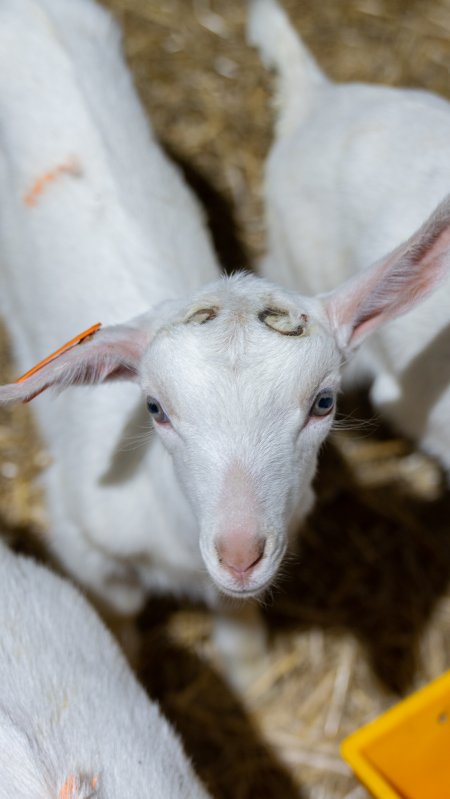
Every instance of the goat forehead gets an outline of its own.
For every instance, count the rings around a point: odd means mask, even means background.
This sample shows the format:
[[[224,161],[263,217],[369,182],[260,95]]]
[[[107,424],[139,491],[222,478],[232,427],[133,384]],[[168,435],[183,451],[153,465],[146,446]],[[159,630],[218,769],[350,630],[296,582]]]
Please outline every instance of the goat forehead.
[[[266,401],[270,395],[274,403],[290,397],[306,398],[329,376],[332,383],[336,382],[340,364],[340,355],[333,337],[318,326],[311,325],[307,335],[298,338],[282,335],[267,328],[256,319],[246,325],[223,319],[219,315],[209,323],[178,326],[158,337],[150,348],[143,375],[144,384],[169,394],[172,402],[195,395],[196,403],[221,401],[224,391],[230,402],[235,400],[247,402],[251,396],[253,406]]]
[[[266,282],[248,275],[234,282],[219,281],[220,291],[199,296],[169,323],[159,330],[158,338],[165,339],[169,346],[189,347],[194,340],[196,348],[236,361],[254,357],[255,353],[268,348],[281,352],[287,348],[289,339],[309,338],[317,345],[327,339],[334,339],[325,317],[323,306],[317,299],[297,295],[294,299],[275,287],[261,289],[260,284],[265,286]],[[251,296],[246,292],[242,297],[237,289],[242,291],[248,282],[254,290]]]

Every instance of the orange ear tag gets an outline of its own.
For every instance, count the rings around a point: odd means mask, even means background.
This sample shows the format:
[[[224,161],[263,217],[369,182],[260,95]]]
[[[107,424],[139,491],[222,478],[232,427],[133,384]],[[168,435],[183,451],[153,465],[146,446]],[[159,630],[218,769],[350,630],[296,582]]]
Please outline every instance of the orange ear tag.
[[[102,323],[97,323],[92,326],[65,344],[36,365],[16,380],[16,383],[21,383],[41,369],[46,365],[54,360],[62,354],[74,347],[80,344],[93,335],[100,329]]]

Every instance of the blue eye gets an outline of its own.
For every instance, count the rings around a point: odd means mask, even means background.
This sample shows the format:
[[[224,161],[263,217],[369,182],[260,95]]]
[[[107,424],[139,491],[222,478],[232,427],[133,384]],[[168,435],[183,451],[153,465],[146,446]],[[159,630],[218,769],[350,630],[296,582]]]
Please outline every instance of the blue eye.
[[[160,423],[160,424],[167,423],[170,421],[168,417],[157,400],[151,397],[147,397],[147,406],[148,410],[154,421]]]
[[[334,408],[335,404],[335,395],[333,391],[329,390],[322,390],[316,397],[313,405],[311,409],[310,415],[315,416],[325,416],[329,415]]]

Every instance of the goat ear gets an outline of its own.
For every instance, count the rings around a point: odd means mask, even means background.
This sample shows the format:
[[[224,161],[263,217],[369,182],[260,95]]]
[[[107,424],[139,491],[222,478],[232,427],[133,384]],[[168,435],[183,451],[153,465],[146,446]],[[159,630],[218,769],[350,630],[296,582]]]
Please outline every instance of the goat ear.
[[[54,387],[65,388],[71,385],[82,385],[93,384],[116,379],[136,380],[142,356],[149,342],[150,336],[145,324],[145,317],[141,317],[128,325],[112,326],[99,330],[98,325],[70,342],[14,383],[0,387],[0,405],[30,401],[48,388]]]
[[[444,278],[450,274],[450,195],[448,195],[416,233],[385,257],[329,294],[322,296],[327,312],[342,348],[353,349],[370,333],[386,322],[408,311],[431,293]]]

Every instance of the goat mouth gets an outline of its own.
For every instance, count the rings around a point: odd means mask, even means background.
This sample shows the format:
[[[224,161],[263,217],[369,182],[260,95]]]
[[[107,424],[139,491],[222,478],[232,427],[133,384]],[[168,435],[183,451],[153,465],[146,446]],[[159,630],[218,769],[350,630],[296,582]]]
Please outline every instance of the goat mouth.
[[[228,586],[224,586],[223,584],[217,585],[222,593],[228,596],[240,599],[252,598],[259,597],[269,586],[272,580],[267,580],[262,584],[253,588],[244,587],[240,588],[235,588]]]
[[[260,598],[265,591],[276,581],[278,571],[282,558],[275,563],[271,564],[271,567],[265,567],[264,572],[259,578],[256,575],[245,580],[233,580],[215,571],[211,576],[216,586],[220,591],[223,594],[236,599],[246,600],[252,598]]]

